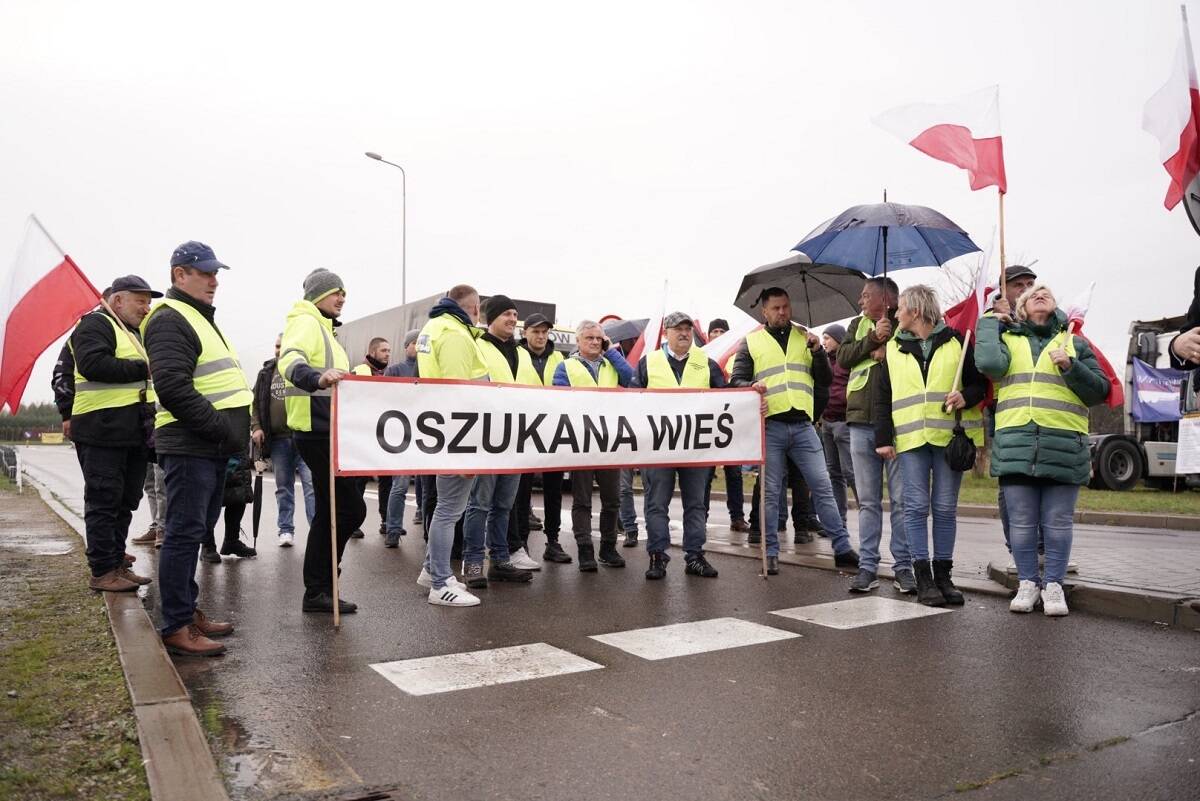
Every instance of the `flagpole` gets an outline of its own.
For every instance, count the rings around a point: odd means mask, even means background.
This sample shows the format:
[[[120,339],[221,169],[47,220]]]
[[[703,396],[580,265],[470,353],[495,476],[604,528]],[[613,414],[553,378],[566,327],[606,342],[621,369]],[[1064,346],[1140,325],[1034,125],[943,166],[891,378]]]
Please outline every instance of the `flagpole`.
[[[999,286],[1001,298],[1006,298],[1006,281],[1005,277],[1007,264],[1006,260],[1005,237],[1004,191],[998,191],[999,203],[999,241],[1000,263],[1000,275]]]

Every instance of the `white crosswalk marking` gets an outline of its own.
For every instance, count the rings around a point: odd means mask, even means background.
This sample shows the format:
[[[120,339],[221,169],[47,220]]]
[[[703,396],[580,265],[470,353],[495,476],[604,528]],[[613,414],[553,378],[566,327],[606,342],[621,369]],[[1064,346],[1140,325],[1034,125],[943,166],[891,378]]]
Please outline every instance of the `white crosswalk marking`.
[[[734,618],[729,617],[590,636],[595,640],[648,660],[658,660],[800,637],[798,634]]]
[[[604,666],[544,643],[534,643],[510,647],[372,664],[371,668],[409,695],[425,695],[600,669]]]
[[[843,630],[946,613],[951,610],[924,606],[914,602],[900,601],[878,597],[868,597],[773,611],[770,614]]]

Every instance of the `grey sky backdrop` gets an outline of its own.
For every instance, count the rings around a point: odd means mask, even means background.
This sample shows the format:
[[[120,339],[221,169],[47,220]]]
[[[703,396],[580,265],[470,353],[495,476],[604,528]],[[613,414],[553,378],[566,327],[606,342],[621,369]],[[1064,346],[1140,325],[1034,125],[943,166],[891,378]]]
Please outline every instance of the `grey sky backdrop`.
[[[649,317],[669,280],[668,304],[703,319],[739,314],[729,306],[743,271],[782,258],[807,231],[848,205],[889,199],[939,208],[986,246],[996,220],[996,191],[969,192],[966,173],[917,153],[870,123],[870,116],[902,102],[939,101],[999,83],[1008,176],[1008,253],[1040,260],[1036,268],[1065,301],[1094,278],[1098,283],[1087,330],[1116,362],[1123,357],[1129,320],[1180,314],[1189,304],[1198,243],[1183,211],[1162,208],[1167,182],[1154,140],[1140,129],[1143,104],[1166,79],[1181,26],[1176,2],[919,2],[295,3],[106,3],[6,0],[0,7],[0,254],[6,269],[33,210],[98,286],[131,271],[163,288],[170,254],[179,241],[202,239],[229,265],[216,298],[218,320],[251,371],[265,358],[306,273],[317,266],[334,268],[348,283],[347,320],[396,305],[400,297],[400,174],[362,155],[377,150],[408,169],[408,296],[414,299],[468,281],[484,292],[557,302],[564,323],[610,313]],[[24,400],[48,400],[53,349],[40,360]],[[895,273],[901,285],[937,277],[932,269]]]

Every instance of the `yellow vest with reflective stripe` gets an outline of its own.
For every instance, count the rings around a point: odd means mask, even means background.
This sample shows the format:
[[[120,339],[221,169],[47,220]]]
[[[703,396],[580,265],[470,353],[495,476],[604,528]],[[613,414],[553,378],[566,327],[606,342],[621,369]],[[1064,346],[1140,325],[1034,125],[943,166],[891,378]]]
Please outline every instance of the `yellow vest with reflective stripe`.
[[[607,359],[602,360],[597,379],[593,379],[591,372],[584,362],[579,357],[572,357],[565,360],[565,370],[571,386],[594,387],[615,387],[619,385],[619,374]]]
[[[1035,366],[1028,337],[1006,332],[1001,336],[1010,354],[1009,367],[997,389],[996,428],[1020,427],[1032,421],[1043,427],[1067,430],[1087,435],[1089,428],[1088,408],[1066,384],[1061,372],[1049,356],[1050,351],[1063,347],[1069,356],[1075,357],[1076,350],[1069,332],[1062,331],[1045,345]]]
[[[533,371],[534,376],[538,378],[538,383],[544,386],[553,386],[553,378],[558,365],[564,361],[564,357],[561,352],[554,350],[552,345],[548,344],[547,346],[550,350],[543,369],[543,374],[539,377],[535,367]],[[532,368],[532,356],[530,356],[530,362]],[[519,349],[524,351],[524,348]]]
[[[490,341],[481,338],[478,342],[479,349],[487,368],[490,382],[505,383],[512,383],[535,386],[542,386],[542,382],[534,368],[530,355],[521,347],[516,348],[518,363],[517,372],[514,376],[507,360],[498,348]]]
[[[766,384],[767,417],[794,409],[804,411],[812,419],[814,407],[814,385],[812,373],[812,356],[807,345],[806,337],[793,327],[789,332],[786,355],[772,335],[764,328],[749,334],[746,340],[754,371],[753,381]]]
[[[148,380],[117,384],[89,380],[81,374],[76,360],[74,370],[74,382],[75,392],[71,413],[72,417],[107,408],[117,408],[143,402],[153,402],[155,398]],[[107,314],[96,312],[105,318],[113,328],[116,341],[114,358],[146,362],[144,357],[114,319]],[[68,346],[74,356],[73,344],[68,339]]]
[[[351,372],[355,375],[371,377],[374,374],[370,365],[363,363],[354,367]]]
[[[877,362],[869,355],[863,359],[852,368],[849,374],[846,392],[848,397],[852,392],[861,390],[866,387],[869,377],[869,371]],[[870,319],[863,315],[855,332],[853,341],[859,341],[866,337],[874,328],[874,324]]]
[[[146,328],[156,312],[166,307],[172,308],[181,315],[193,329],[201,343],[201,351],[193,371],[193,385],[197,393],[204,397],[216,410],[251,406],[253,396],[235,351],[226,342],[211,323],[197,310],[185,302],[167,298],[154,306],[142,323],[141,330],[144,340]],[[155,419],[155,427],[160,428],[178,420],[160,404]]]
[[[429,320],[422,329],[418,337],[417,344],[418,373],[421,378],[481,379],[487,376],[487,366],[479,349],[478,330],[468,326],[453,315],[443,314]],[[440,343],[452,337],[462,337],[468,339],[475,353],[475,358],[470,370],[470,376],[446,376],[438,361],[438,351]]]
[[[898,341],[893,337],[886,346],[886,356],[892,391],[891,411],[897,453],[911,450],[926,444],[943,447],[949,444],[956,423],[954,412],[945,412],[945,396],[951,392],[962,351],[962,344],[955,339],[944,342],[934,353],[924,379],[917,358],[900,351]],[[961,410],[961,425],[972,441],[981,446],[984,441],[982,410],[977,407]]]
[[[690,350],[679,380],[677,380],[664,350],[660,348],[647,356],[647,388],[710,388],[710,374],[707,355],[699,348],[693,346]]]
[[[302,363],[319,372],[334,368],[350,371],[348,356],[334,335],[332,320],[327,318],[309,301],[302,300],[295,303],[287,319],[281,339],[281,349],[276,368],[284,379],[284,399],[288,427],[293,431],[311,432],[312,428],[311,402],[313,397],[328,397],[332,395],[332,388],[323,388],[311,393],[293,384],[290,378],[295,365]],[[370,375],[369,366],[366,374]]]

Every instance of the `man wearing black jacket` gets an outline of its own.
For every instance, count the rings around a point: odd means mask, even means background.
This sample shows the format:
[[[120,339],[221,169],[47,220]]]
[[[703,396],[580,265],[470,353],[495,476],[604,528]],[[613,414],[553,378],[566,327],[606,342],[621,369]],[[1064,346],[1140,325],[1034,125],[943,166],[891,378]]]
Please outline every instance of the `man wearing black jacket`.
[[[235,352],[216,326],[213,302],[218,284],[216,271],[226,268],[207,245],[192,241],[179,246],[171,256],[172,289],[142,324],[159,406],[155,421],[156,452],[164,473],[167,496],[164,539],[159,565],[163,643],[170,652],[182,655],[211,656],[223,653],[226,648],[210,638],[232,633],[232,624],[208,620],[196,605],[198,591],[195,576],[198,554],[206,532],[213,530],[221,514],[226,464],[231,455],[244,452],[248,446],[251,393]]]
[[[100,309],[81,318],[67,344],[73,359],[70,427],[84,479],[85,522],[88,560],[92,576],[89,585],[92,589],[113,592],[130,592],[151,581],[130,571],[126,563],[125,546],[132,514],[140,502],[148,459],[145,422],[149,414],[147,399],[149,373],[136,331],[148,311],[151,297],[162,297],[137,276],[126,276],[115,280],[109,302],[115,317]]]

